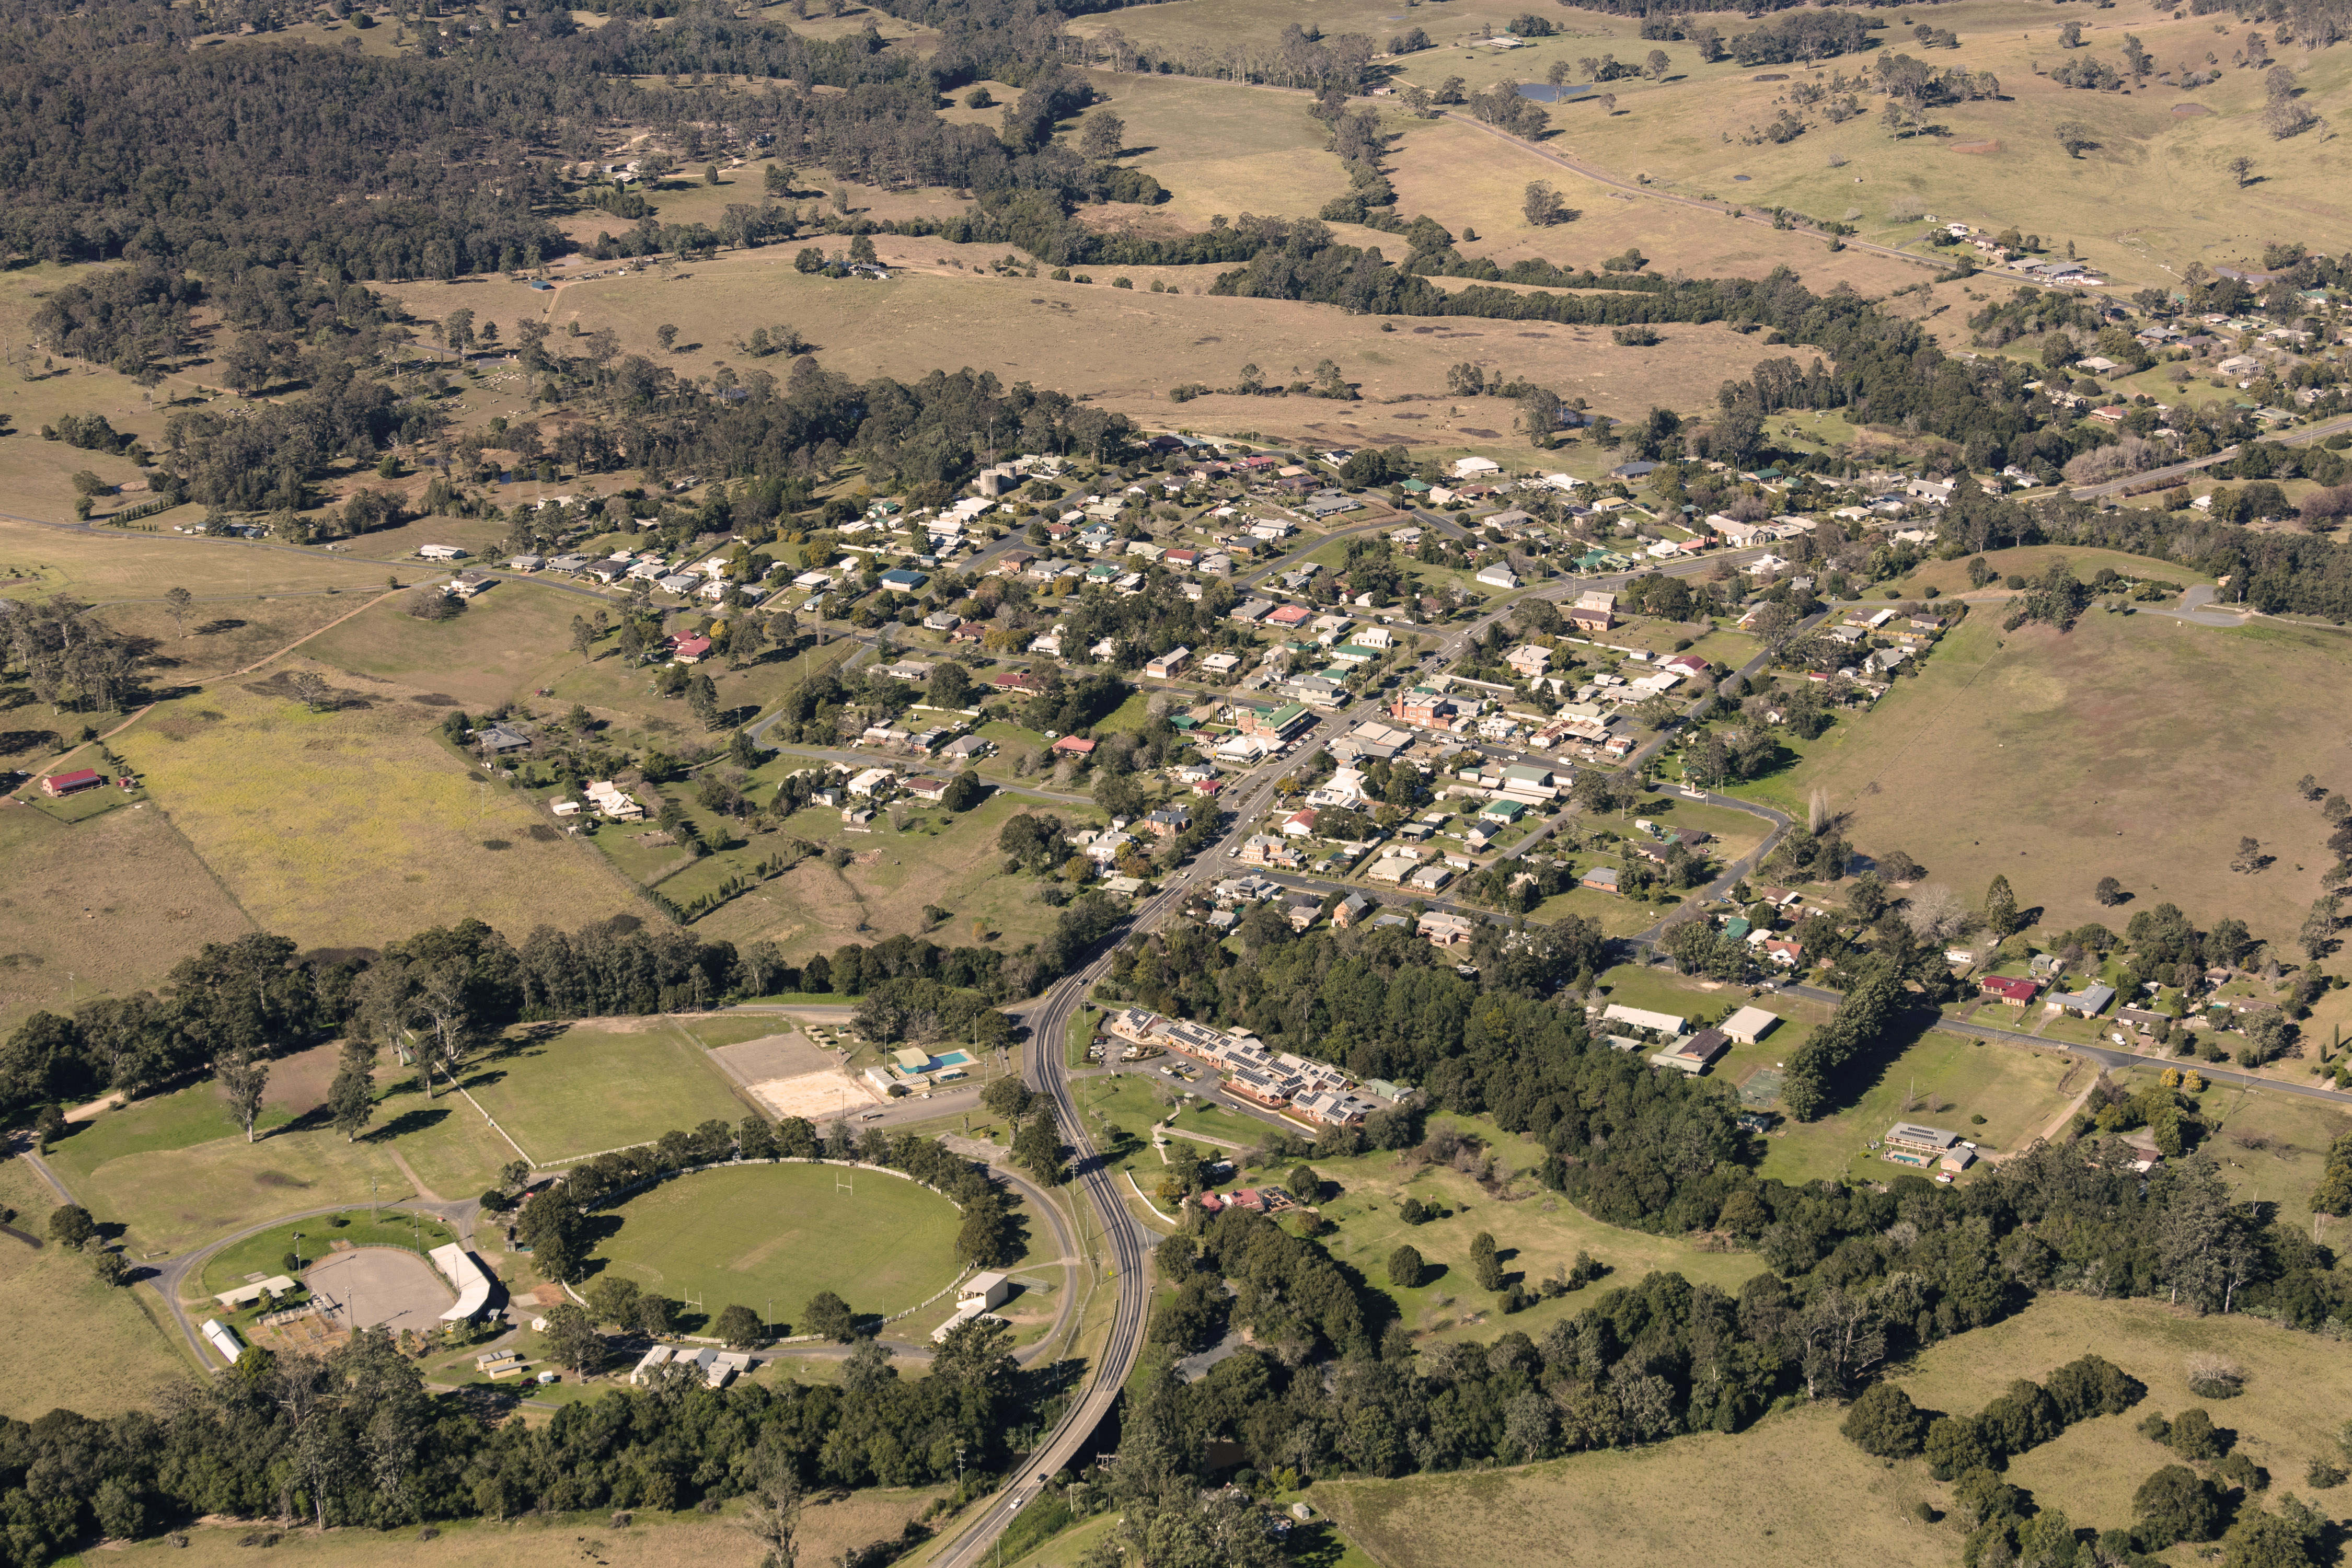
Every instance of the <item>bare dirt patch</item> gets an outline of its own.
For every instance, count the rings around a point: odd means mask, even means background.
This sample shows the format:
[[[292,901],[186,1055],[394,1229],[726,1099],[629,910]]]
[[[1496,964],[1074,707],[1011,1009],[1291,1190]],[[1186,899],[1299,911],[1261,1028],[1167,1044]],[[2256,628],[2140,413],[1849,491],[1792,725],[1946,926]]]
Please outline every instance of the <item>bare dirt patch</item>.
[[[748,1082],[759,1083],[793,1078],[834,1068],[835,1057],[814,1045],[795,1030],[713,1049],[710,1053]]]
[[[826,1070],[750,1084],[749,1091],[780,1117],[796,1116],[823,1126],[838,1117],[845,1106],[861,1108],[879,1101],[880,1097],[863,1080],[836,1067]]]
[[[427,1259],[394,1247],[368,1247],[336,1253],[306,1271],[305,1281],[316,1300],[325,1305],[341,1326],[383,1327],[394,1332],[409,1328],[424,1333],[437,1326],[439,1316],[457,1299]]]
[[[339,1066],[340,1047],[330,1043],[272,1060],[264,1101],[267,1106],[281,1109],[298,1119],[322,1105]]]

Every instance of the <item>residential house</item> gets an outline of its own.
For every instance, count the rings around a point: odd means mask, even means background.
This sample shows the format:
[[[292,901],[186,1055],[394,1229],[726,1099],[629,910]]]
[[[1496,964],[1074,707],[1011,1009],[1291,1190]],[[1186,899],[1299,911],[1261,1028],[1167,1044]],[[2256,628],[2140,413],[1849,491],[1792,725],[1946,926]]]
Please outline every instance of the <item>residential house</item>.
[[[1180,805],[1154,810],[1143,819],[1143,826],[1156,837],[1164,840],[1173,838],[1189,830],[1192,820],[1188,810]]]
[[[1523,645],[1511,650],[1506,657],[1505,663],[1524,680],[1531,680],[1542,675],[1548,668],[1551,655],[1549,648],[1533,645]]]
[[[646,814],[642,805],[610,781],[595,781],[588,784],[583,794],[602,816],[617,821],[642,821]]]
[[[1612,894],[1620,893],[1618,869],[1612,867],[1596,867],[1588,869],[1580,879],[1580,886]]]
[[[1187,664],[1191,658],[1191,649],[1181,646],[1147,662],[1144,672],[1149,678],[1164,679],[1172,677]]]
[[[1442,910],[1432,910],[1420,915],[1415,933],[1438,948],[1467,944],[1475,931],[1478,923],[1470,917]]]
[[[2021,1008],[2032,1002],[2041,990],[2041,984],[2032,979],[2022,977],[1988,975],[1979,978],[1979,989],[1982,994],[2009,1005]]]
[[[1454,878],[1454,873],[1452,868],[1444,864],[1433,863],[1423,865],[1407,876],[1403,885],[1422,893],[1434,893],[1442,891]]]
[[[1358,922],[1377,907],[1360,892],[1351,891],[1334,909],[1332,921],[1335,928],[1344,930]]]
[[[1958,1135],[1946,1131],[1906,1122],[1897,1122],[1882,1137],[1882,1160],[1925,1170],[1944,1163],[1953,1154],[1966,1156],[1968,1152],[1958,1148],[1961,1142]],[[1964,1156],[1961,1164],[1968,1163]]]
[[[1615,595],[1610,592],[1593,590],[1581,593],[1576,605],[1566,611],[1566,617],[1571,625],[1583,631],[1605,631],[1613,628]]]
[[[2101,984],[2088,984],[2079,992],[2053,995],[2047,1006],[2066,1015],[2085,1017],[2096,1017],[2116,996],[2116,988]]]
[[[95,769],[84,768],[45,777],[42,782],[44,793],[52,798],[61,798],[102,786],[106,781],[103,775]]]
[[[1314,808],[1301,808],[1292,814],[1282,822],[1281,830],[1286,837],[1313,837],[1318,814]]]
[[[1507,563],[1497,563],[1479,570],[1475,579],[1478,584],[1503,590],[1512,590],[1520,586],[1520,579]]]

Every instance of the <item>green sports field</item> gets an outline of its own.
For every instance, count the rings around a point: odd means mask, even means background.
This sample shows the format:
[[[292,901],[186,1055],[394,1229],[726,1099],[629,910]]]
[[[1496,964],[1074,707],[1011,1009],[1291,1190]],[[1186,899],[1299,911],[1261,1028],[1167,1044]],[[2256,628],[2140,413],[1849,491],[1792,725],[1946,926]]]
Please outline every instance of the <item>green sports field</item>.
[[[465,1073],[466,1089],[488,1114],[511,1133],[534,1162],[553,1163],[655,1139],[669,1130],[689,1130],[711,1118],[733,1123],[746,1112],[718,1068],[680,1029],[658,1019],[624,1019],[571,1026],[506,1053],[478,1058]]]
[[[618,1207],[619,1230],[604,1243],[593,1264],[671,1299],[698,1301],[713,1319],[729,1303],[741,1303],[787,1324],[796,1321],[814,1294],[832,1290],[860,1314],[889,1314],[915,1306],[952,1282],[958,1273],[952,1247],[961,1216],[948,1198],[893,1175],[834,1166],[783,1163],[729,1167],[674,1179],[635,1196]],[[836,1187],[854,1179],[855,1191]]]

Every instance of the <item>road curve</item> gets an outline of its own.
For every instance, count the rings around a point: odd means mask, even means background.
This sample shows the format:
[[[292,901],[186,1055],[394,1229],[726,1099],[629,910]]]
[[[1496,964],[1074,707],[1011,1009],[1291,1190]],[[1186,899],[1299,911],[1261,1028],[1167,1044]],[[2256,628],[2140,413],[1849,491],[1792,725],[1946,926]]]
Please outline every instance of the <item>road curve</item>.
[[[1033,1088],[1051,1097],[1066,1141],[1074,1151],[1074,1183],[1108,1243],[1108,1265],[1116,1296],[1108,1335],[1092,1367],[1086,1390],[1007,1486],[986,1502],[961,1532],[929,1560],[930,1568],[977,1568],[1001,1533],[1056,1472],[1088,1461],[1083,1447],[1115,1405],[1143,1347],[1149,1310],[1149,1247],[1155,1237],[1131,1216],[1080,1113],[1066,1066],[1065,1047],[1069,1024],[1087,992],[1109,964],[1111,952],[1128,936],[1157,928],[1181,906],[1194,871],[1180,872],[1164,890],[1143,902],[1105,939],[1100,953],[1077,973],[1057,983],[1025,1010],[1030,1026],[1024,1077]],[[1227,807],[1234,813],[1223,831],[1194,856],[1195,869],[1211,865],[1229,840],[1245,832],[1277,778],[1300,763],[1276,758],[1248,773]]]

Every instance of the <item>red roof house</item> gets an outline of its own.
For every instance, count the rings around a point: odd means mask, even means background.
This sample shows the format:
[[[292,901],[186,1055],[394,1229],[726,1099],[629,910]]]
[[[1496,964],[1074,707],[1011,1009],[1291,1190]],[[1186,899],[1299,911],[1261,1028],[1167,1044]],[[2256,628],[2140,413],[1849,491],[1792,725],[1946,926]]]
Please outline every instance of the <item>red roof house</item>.
[[[1083,756],[1090,754],[1097,745],[1091,739],[1066,735],[1056,740],[1051,749],[1055,752]]]
[[[688,664],[697,662],[710,652],[713,645],[711,639],[706,636],[689,635],[672,638],[672,657],[676,662]]]
[[[69,773],[50,775],[42,781],[45,793],[53,798],[61,797],[100,786],[105,783],[104,777],[96,770],[85,768]]]
[[[2040,984],[2031,978],[1991,975],[1982,977],[1979,982],[1981,992],[2011,1005],[2021,1007],[2029,1003],[2039,994]]]

